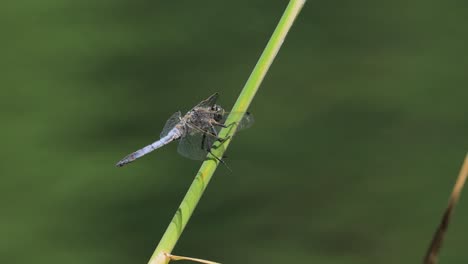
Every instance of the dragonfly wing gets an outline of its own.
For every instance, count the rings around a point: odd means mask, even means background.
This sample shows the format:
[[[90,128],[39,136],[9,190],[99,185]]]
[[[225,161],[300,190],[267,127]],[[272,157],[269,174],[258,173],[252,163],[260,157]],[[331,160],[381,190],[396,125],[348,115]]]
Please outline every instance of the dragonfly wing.
[[[237,126],[237,131],[238,131],[249,128],[253,125],[255,121],[253,115],[249,112],[232,112],[224,115],[222,121],[221,119],[221,123],[222,123],[229,126],[229,124],[225,124],[225,122],[228,116],[231,115],[235,115],[233,116],[239,115],[243,115],[242,119],[241,120]]]
[[[254,124],[255,120],[253,116],[250,112],[246,112],[238,125],[238,131],[241,130],[249,128]]]
[[[208,98],[202,101],[194,107],[212,107],[216,102],[219,96],[219,94],[217,93],[215,93]]]
[[[161,138],[165,137],[180,121],[181,117],[181,112],[179,111],[177,112],[176,112],[167,120],[165,125],[160,135]]]
[[[207,157],[208,152],[215,140],[211,135],[196,131],[197,132],[191,133],[187,133],[180,141],[177,149],[180,154],[185,157],[190,159],[197,160],[203,160]]]
[[[212,126],[206,130],[197,126],[194,124],[188,124],[187,134],[182,138],[179,144],[178,149],[179,154],[185,157],[196,160],[204,160],[211,149],[214,143],[217,139],[217,133],[216,129]]]

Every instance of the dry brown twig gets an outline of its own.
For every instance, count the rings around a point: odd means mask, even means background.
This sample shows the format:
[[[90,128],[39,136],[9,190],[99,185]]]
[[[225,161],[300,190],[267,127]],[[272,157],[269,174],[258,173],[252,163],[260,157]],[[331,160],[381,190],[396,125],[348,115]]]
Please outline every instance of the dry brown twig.
[[[177,261],[178,260],[184,260],[201,263],[206,264],[222,264],[220,263],[211,261],[195,258],[188,257],[182,256],[173,255],[168,253],[165,253],[164,255],[171,260]]]
[[[441,222],[438,227],[434,235],[430,245],[425,255],[423,263],[426,264],[433,264],[437,263],[437,259],[446,231],[447,231],[449,222],[454,210],[455,206],[458,201],[463,187],[468,176],[468,154],[467,154],[451,194],[448,205],[443,215]]]

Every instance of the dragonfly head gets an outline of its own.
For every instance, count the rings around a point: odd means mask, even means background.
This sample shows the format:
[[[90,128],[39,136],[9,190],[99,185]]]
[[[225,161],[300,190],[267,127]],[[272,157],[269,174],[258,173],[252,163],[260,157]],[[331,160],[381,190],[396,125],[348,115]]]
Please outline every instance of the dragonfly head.
[[[222,120],[225,113],[224,109],[220,106],[215,104],[216,105],[213,105],[211,109],[214,113],[214,117],[213,117],[215,121],[220,122]]]

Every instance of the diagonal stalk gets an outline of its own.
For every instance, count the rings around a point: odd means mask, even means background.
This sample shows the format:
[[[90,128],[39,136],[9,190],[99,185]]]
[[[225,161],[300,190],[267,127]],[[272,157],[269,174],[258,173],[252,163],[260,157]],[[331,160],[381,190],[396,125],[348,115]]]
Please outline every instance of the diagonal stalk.
[[[220,162],[209,155],[208,159],[204,161],[172,220],[166,230],[151,258],[148,264],[155,264],[168,263],[170,259],[166,256],[171,252],[190,218],[193,212],[219,163]],[[306,0],[290,0],[288,5],[260,58],[240,94],[231,112],[234,113],[242,113],[246,112],[269,68],[277,54],[283,42],[295,19],[298,15]],[[228,127],[221,130],[219,134],[220,138],[228,138],[226,141],[214,143],[212,154],[218,157],[222,157],[231,140],[237,125],[243,116],[238,114],[236,115],[229,115],[226,121]]]

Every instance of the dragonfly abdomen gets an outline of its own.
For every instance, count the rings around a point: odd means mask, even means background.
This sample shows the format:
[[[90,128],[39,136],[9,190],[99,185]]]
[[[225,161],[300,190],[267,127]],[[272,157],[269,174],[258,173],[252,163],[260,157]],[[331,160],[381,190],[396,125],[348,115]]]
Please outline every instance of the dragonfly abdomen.
[[[179,129],[175,128],[174,128],[165,136],[161,138],[157,141],[134,152],[128,155],[116,164],[116,166],[121,167],[127,164],[132,162],[137,159],[173,141],[181,137],[182,133]]]

